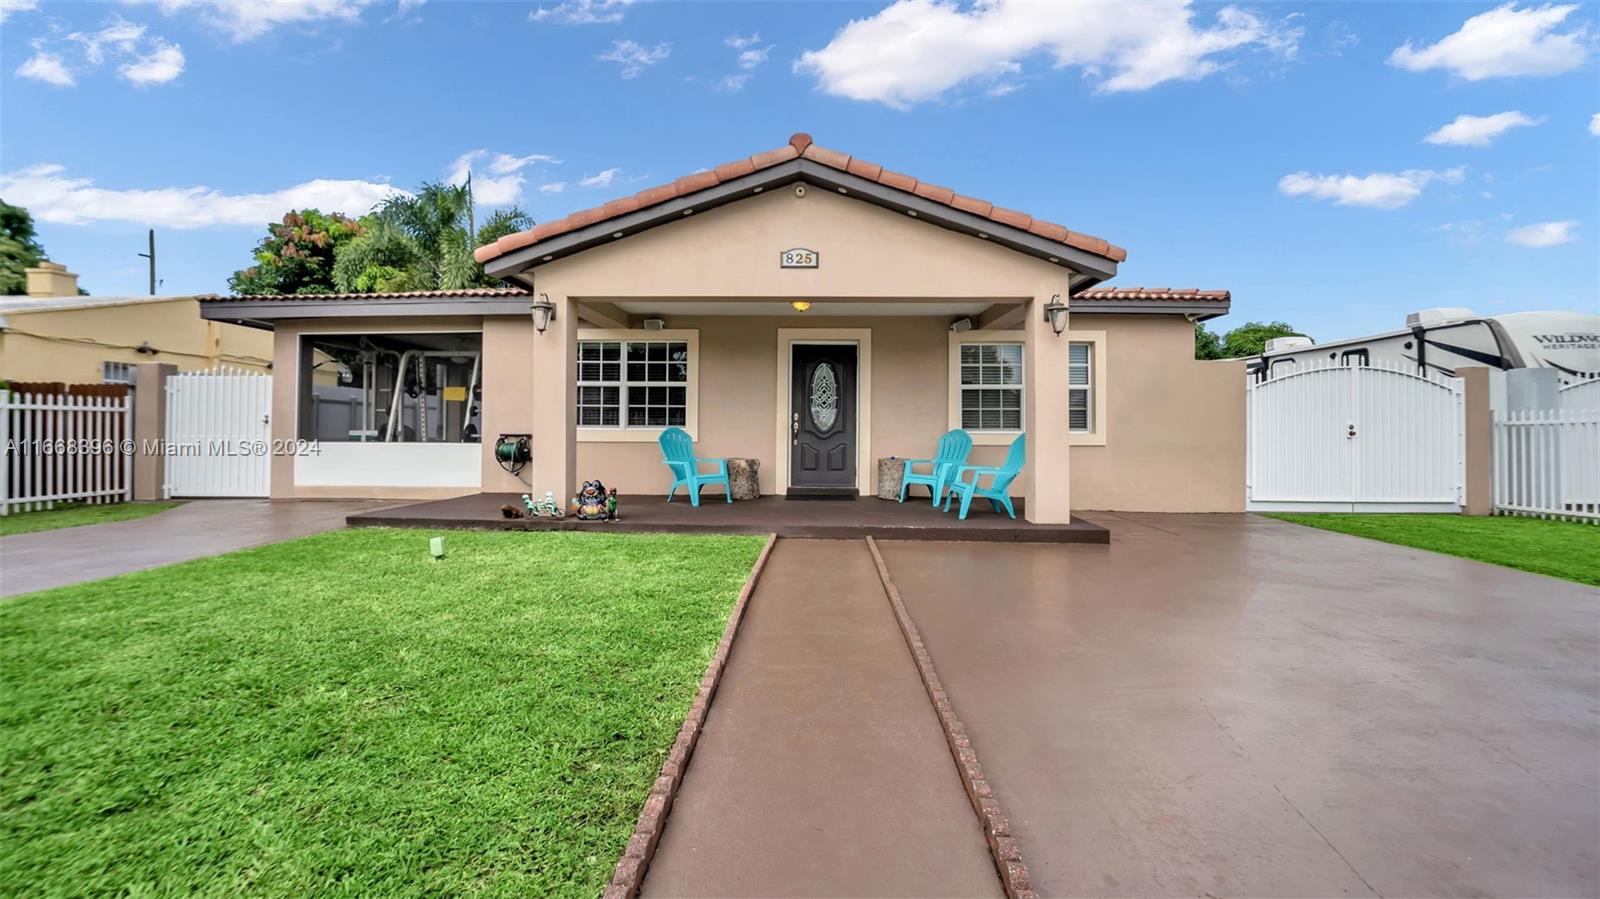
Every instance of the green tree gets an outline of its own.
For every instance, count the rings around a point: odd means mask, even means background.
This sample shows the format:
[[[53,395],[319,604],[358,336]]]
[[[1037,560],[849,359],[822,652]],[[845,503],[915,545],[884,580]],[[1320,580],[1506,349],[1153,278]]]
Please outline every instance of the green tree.
[[[472,256],[473,248],[494,239],[532,226],[532,218],[514,206],[493,213],[475,236],[472,227],[472,200],[468,187],[426,182],[414,195],[397,194],[387,199],[362,220],[366,232],[339,249],[333,270],[334,282],[340,291],[357,292],[455,289],[499,284],[499,280],[488,277]]]
[[[1202,324],[1197,324],[1195,330],[1195,359],[1227,359],[1260,355],[1263,351],[1267,340],[1278,337],[1305,335],[1285,322],[1248,322],[1221,335],[1211,332]]]
[[[255,265],[235,272],[229,278],[230,289],[236,294],[262,294],[281,295],[335,291],[333,268],[339,248],[362,235],[365,230],[361,224],[340,213],[325,214],[318,210],[309,208],[286,213],[280,222],[268,224],[268,235],[259,242],[254,252]]]
[[[26,294],[26,283],[25,268],[36,266],[46,259],[45,251],[38,242],[31,214],[25,208],[8,204],[0,199],[0,297]]]
[[[1195,323],[1195,335],[1194,358],[1198,360],[1212,360],[1224,358],[1222,337],[1208,329],[1204,323]]]

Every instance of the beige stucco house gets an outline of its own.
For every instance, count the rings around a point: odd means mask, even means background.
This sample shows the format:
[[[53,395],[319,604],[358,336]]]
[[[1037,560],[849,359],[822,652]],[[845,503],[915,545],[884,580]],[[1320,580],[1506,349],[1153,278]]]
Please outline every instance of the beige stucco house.
[[[974,462],[996,464],[1019,433],[1028,434],[1028,464],[1014,488],[1032,522],[1067,522],[1070,509],[1236,511],[1243,508],[1243,373],[1240,365],[1192,359],[1193,323],[1228,311],[1227,292],[1103,288],[1127,254],[1110,243],[825,149],[799,133],[783,146],[501,239],[476,253],[488,272],[523,287],[415,294],[207,298],[205,317],[275,329],[274,439],[316,441],[316,451],[274,458],[273,497],[441,497],[481,491],[569,495],[579,480],[596,477],[628,494],[663,494],[671,480],[655,441],[664,426],[682,426],[694,437],[699,456],[759,459],[762,492],[837,491],[873,494],[880,457],[928,457],[944,430],[963,426],[975,436]],[[498,436],[530,434],[533,462],[514,477],[493,456]]]
[[[182,371],[226,367],[250,371],[266,371],[271,360],[273,338],[260,330],[201,318],[198,300],[192,296],[97,297],[77,295],[77,277],[61,265],[49,262],[27,272],[29,295],[0,297],[0,379],[7,382],[132,383],[133,365],[144,362],[170,363]]]

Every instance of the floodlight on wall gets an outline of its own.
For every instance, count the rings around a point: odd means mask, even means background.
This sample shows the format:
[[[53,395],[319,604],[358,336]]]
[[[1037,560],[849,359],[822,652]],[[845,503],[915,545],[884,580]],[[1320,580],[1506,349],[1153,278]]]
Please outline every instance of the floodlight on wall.
[[[1061,335],[1066,327],[1068,306],[1061,302],[1060,294],[1055,294],[1043,308],[1044,319],[1050,326],[1056,335]]]
[[[555,304],[549,300],[548,295],[541,293],[536,301],[532,303],[531,308],[532,320],[537,331],[542,334],[546,331],[551,321],[555,320]]]
[[[652,318],[647,318],[643,320],[643,326],[645,331],[660,331],[664,330],[665,323],[664,319],[657,317]]]
[[[969,317],[963,317],[953,320],[949,326],[949,330],[954,333],[960,333],[972,330],[973,326],[973,320]]]
[[[796,311],[805,312],[811,308],[812,304],[810,301],[800,300],[795,300],[790,304]]]

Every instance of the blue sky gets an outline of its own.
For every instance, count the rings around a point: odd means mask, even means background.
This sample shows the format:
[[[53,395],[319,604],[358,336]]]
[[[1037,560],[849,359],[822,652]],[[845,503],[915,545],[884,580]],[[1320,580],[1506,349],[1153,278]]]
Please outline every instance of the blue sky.
[[[454,176],[469,160],[481,200],[516,201],[541,221],[812,133],[818,143],[1113,241],[1131,252],[1115,284],[1232,289],[1235,311],[1219,325],[1283,318],[1323,339],[1396,327],[1408,309],[1456,304],[1487,313],[1542,308],[1600,311],[1600,19],[1595,5],[1412,3],[1183,4],[691,3],[548,0],[542,4],[312,0],[291,4],[174,0],[101,4],[0,0],[0,197],[34,210],[44,246],[96,295],[144,293],[143,229],[156,227],[163,293],[222,292],[270,220],[296,204],[360,214],[387,190]]]

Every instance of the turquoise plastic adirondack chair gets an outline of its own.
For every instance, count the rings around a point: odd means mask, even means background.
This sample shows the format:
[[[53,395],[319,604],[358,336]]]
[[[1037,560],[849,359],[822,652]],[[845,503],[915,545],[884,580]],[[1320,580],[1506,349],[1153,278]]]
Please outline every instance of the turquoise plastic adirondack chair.
[[[952,501],[958,493],[962,496],[958,518],[965,520],[974,494],[988,499],[997,513],[1003,509],[1013,520],[1016,516],[1007,489],[1020,472],[1025,461],[1026,434],[1022,434],[1014,440],[1002,465],[998,467],[964,466],[956,470],[951,480],[950,489],[943,508],[948,512]],[[991,486],[986,488],[979,486],[979,479],[986,476],[992,477]],[[963,479],[963,475],[970,475],[970,481]]]
[[[698,508],[700,501],[699,491],[702,486],[719,484],[724,488],[726,502],[732,503],[731,490],[726,459],[696,458],[693,453],[692,440],[689,434],[681,428],[673,427],[663,431],[659,438],[665,464],[672,470],[674,479],[666,501],[671,502],[679,486],[687,488],[691,506]],[[702,464],[713,464],[717,467],[714,472],[707,473],[700,470]]]
[[[909,485],[920,484],[929,487],[931,504],[937,506],[944,497],[946,488],[955,470],[966,464],[973,442],[969,433],[961,429],[953,429],[942,435],[937,446],[936,457],[932,459],[908,459],[904,461],[904,473],[899,500],[902,504],[906,501]],[[931,464],[929,473],[913,472],[913,465]]]

